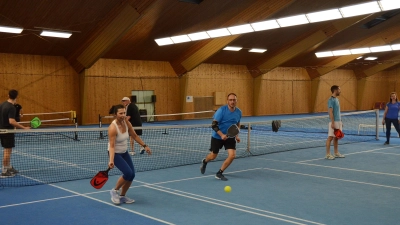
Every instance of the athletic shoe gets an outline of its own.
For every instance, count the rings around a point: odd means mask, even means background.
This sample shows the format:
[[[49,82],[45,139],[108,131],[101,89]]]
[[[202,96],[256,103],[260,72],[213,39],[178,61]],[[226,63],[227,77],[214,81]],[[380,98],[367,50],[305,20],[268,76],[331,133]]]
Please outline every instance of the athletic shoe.
[[[337,154],[335,154],[334,157],[337,158],[345,158],[345,156],[339,153]]]
[[[228,179],[224,177],[225,176],[221,173],[217,173],[215,176],[216,179],[219,179],[223,181],[227,181]]]
[[[112,189],[110,192],[111,197],[111,201],[115,204],[117,205],[121,203],[119,194],[118,194],[117,190]]]
[[[141,147],[140,150],[140,154],[144,154],[145,150],[145,148]]]
[[[120,201],[121,203],[125,203],[130,204],[135,202],[136,201],[128,197],[124,196],[120,196]]]
[[[131,150],[130,155],[134,156],[136,154],[134,153],[136,152],[132,151]]]
[[[330,155],[326,155],[325,159],[332,160],[336,159],[335,158],[335,157],[329,154]]]
[[[201,174],[204,174],[206,169],[207,163],[204,163],[205,158],[204,160],[203,158],[202,165],[200,168]]]
[[[12,173],[7,170],[6,172],[2,172],[0,178],[10,178],[15,176],[16,175]]]
[[[13,174],[19,173],[20,172],[12,167],[10,168],[9,168],[6,170]]]
[[[385,145],[389,145],[389,142],[386,141],[384,144]]]

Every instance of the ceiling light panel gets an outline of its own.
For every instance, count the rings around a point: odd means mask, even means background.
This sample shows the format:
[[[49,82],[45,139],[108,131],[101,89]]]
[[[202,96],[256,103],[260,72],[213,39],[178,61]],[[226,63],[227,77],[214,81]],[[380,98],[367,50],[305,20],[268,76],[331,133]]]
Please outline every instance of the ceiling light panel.
[[[234,51],[238,51],[242,49],[242,47],[226,46],[228,47],[226,47],[222,50]]]
[[[22,32],[23,30],[22,28],[14,27],[0,26],[0,32],[10,33],[14,33],[18,34]]]
[[[207,34],[212,38],[220,37],[224,36],[228,36],[231,35],[229,31],[227,30],[229,29],[223,28],[222,29],[218,29],[207,31]]]
[[[390,45],[386,45],[384,46],[380,46],[370,47],[371,52],[379,52],[392,51],[392,49]]]
[[[302,14],[304,15],[300,15],[288,17],[277,19],[277,21],[281,27],[295,26],[296,25],[305,24],[309,23],[308,19],[307,19],[306,15]]]
[[[265,53],[263,52],[267,51],[267,49],[263,49],[253,48],[254,49],[250,49],[249,52],[261,53]]]
[[[254,31],[250,24],[245,24],[247,25],[242,25],[230,27],[227,28],[232,35],[247,33],[254,32]]]
[[[178,35],[180,36],[175,36],[171,37],[171,39],[175,44],[180,43],[186,42],[190,42],[191,40],[188,35]]]
[[[329,57],[333,56],[333,55],[332,51],[328,51],[324,52],[318,52],[314,54],[319,58],[325,57]]]
[[[306,14],[307,17],[310,23],[312,23],[324,21],[333,20],[342,18],[342,16],[339,10],[340,9],[331,9],[333,10],[328,10],[312,13]]]
[[[255,32],[256,31],[260,31],[264,30],[275,29],[280,27],[277,21],[275,20],[268,20],[270,21],[265,21],[254,23],[251,24],[251,25]]]
[[[381,10],[377,1],[372,1],[374,2],[365,3],[351,6],[340,8],[340,10],[344,18],[356,16],[361,15],[369,14],[377,12],[380,12]]]
[[[363,54],[370,53],[370,49],[368,48],[359,48],[355,49],[350,49],[351,53],[354,54]]]
[[[386,11],[395,9],[399,9],[400,7],[400,1],[396,0],[383,0],[379,1],[379,2],[383,11]]]
[[[392,50],[400,50],[400,44],[394,44],[396,45],[391,45]]]
[[[368,57],[363,60],[376,60],[378,58],[376,57]]]
[[[340,56],[347,55],[351,55],[351,54],[350,50],[346,49],[348,50],[340,50],[332,51],[333,56]]]
[[[68,38],[73,34],[71,33],[65,32],[51,31],[43,30],[41,34],[39,35],[44,36],[54,37],[63,38]]]
[[[161,38],[159,39],[155,39],[155,42],[160,46],[169,45],[173,44],[173,40],[172,42],[171,38]]]
[[[198,32],[196,33],[188,34],[189,38],[193,41],[201,40],[205,39],[209,39],[211,37],[206,33],[208,32]]]

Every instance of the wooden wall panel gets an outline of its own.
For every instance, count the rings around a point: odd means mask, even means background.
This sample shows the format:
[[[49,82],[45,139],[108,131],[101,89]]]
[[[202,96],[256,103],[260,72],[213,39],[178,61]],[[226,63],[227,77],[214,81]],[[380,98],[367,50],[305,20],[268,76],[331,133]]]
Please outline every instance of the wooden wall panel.
[[[2,101],[7,99],[8,92],[11,88],[19,91],[17,102],[23,106],[23,113],[29,113],[60,112],[74,110],[79,111],[79,93],[78,76],[74,70],[70,67],[68,62],[62,57],[29,55],[7,54],[0,54],[1,95]],[[54,119],[65,118],[69,115],[60,115],[56,116],[40,116],[41,119]],[[30,120],[33,117],[25,116],[22,121]]]
[[[331,94],[330,89],[332,85],[339,85],[341,89],[341,94],[339,98],[340,101],[341,111],[352,111],[357,109],[357,80],[352,70],[335,70],[319,78],[321,79],[316,100],[315,108],[315,112],[327,112],[327,102]]]
[[[309,107],[311,95],[311,87],[309,78],[305,70],[301,68],[277,68],[267,73],[262,75],[262,77],[254,82],[260,82],[256,91],[255,95],[258,95],[255,104],[259,104],[255,107],[256,111],[254,115],[290,114],[295,113],[305,113],[309,111]]]
[[[206,64],[202,64],[184,76],[186,80],[186,93],[183,95],[196,96],[213,96],[214,92],[224,92],[227,94],[233,92],[238,96],[238,106],[242,111],[244,116],[248,116],[252,115],[253,93],[252,94],[253,83],[253,79],[245,66],[239,65]],[[221,106],[214,106],[214,109],[217,109]],[[182,104],[189,104],[185,102]]]
[[[181,109],[181,102],[179,101],[180,91],[179,79],[174,73],[168,62],[137,61],[131,60],[101,59],[85,72],[88,84],[87,89],[88,96],[86,96],[89,105],[87,113],[91,115],[86,123],[90,124],[98,122],[98,115],[108,115],[108,111],[111,105],[120,104],[123,96],[130,96],[132,90],[154,90],[154,94],[157,96],[156,109],[156,114],[160,114],[179,113]]]

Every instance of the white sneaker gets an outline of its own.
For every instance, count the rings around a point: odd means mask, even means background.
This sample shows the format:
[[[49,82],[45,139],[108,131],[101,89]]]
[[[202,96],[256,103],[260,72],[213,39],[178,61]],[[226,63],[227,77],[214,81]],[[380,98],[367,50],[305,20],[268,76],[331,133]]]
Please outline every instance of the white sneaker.
[[[135,200],[130,198],[126,196],[120,196],[120,201],[121,203],[125,203],[130,204],[135,202]]]
[[[117,205],[121,203],[120,197],[117,191],[118,190],[112,189],[110,192],[111,197],[111,201],[115,204]]]
[[[136,154],[134,153],[136,152],[132,151],[131,150],[130,155],[134,156]]]

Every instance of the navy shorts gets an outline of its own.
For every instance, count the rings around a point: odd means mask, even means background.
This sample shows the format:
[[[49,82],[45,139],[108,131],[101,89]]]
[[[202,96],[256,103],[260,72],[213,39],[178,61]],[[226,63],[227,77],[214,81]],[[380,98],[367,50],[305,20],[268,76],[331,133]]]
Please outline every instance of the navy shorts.
[[[3,134],[0,134],[1,144],[3,148],[11,148],[15,147],[15,137],[14,133],[7,133]]]
[[[214,154],[218,154],[220,149],[223,147],[225,147],[225,150],[229,149],[233,149],[236,150],[236,139],[234,138],[229,138],[225,140],[217,139],[213,137],[211,139],[211,145],[210,152],[211,150]]]

